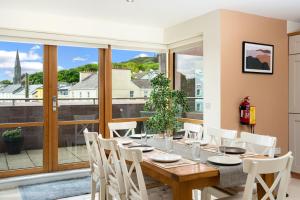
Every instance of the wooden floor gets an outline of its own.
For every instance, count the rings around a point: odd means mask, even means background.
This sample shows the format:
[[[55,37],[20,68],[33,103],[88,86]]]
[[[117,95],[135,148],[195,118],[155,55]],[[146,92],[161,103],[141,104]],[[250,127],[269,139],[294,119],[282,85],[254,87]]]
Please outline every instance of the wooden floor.
[[[23,151],[19,154],[15,155],[9,155],[6,153],[0,153],[0,171],[10,170],[21,169],[37,167],[41,167],[43,162],[43,151],[42,149],[39,149],[35,150],[27,150]],[[62,147],[58,149],[58,155],[59,163],[61,164],[77,162],[88,161],[88,157],[86,148],[85,144],[80,146],[66,147]]]

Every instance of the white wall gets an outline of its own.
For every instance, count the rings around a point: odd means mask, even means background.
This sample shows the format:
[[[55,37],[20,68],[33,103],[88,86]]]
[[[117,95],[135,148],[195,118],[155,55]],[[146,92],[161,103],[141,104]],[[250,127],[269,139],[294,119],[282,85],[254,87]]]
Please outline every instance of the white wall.
[[[289,21],[287,21],[287,33],[290,33],[300,31],[300,23]]]
[[[36,32],[30,36],[26,35],[24,37],[36,37],[41,36],[52,41],[54,36],[45,35],[45,33],[50,33],[56,35],[55,40],[60,38],[65,39],[64,35],[78,36],[82,36],[87,38],[73,38],[73,40],[83,40],[81,41],[73,41],[76,42],[81,42],[90,41],[93,37],[94,44],[97,39],[101,42],[113,41],[117,45],[122,46],[124,42],[129,41],[136,42],[135,46],[142,46],[138,43],[143,43],[148,48],[149,45],[154,47],[163,44],[163,29],[159,28],[124,24],[114,22],[105,20],[95,20],[83,18],[72,18],[65,16],[51,15],[35,13],[7,11],[5,12],[0,12],[0,35],[6,34],[1,29],[9,29]]]
[[[220,58],[221,56],[220,49],[221,51],[220,30],[220,11],[215,11],[202,16],[201,16],[175,26],[170,27],[165,30],[164,37],[164,41],[167,43],[172,43],[201,35],[203,34],[203,54],[204,76],[204,100],[205,104],[204,109],[204,120],[207,125],[216,127],[220,127],[221,123],[221,116],[220,109],[221,95],[220,97],[221,91],[220,87],[221,79],[220,81],[221,62]]]

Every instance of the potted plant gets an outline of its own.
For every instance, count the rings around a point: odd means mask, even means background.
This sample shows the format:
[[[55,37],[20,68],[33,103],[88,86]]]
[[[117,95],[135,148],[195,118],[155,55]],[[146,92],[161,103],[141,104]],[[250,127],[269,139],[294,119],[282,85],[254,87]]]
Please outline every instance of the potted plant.
[[[19,154],[21,151],[23,144],[24,138],[21,132],[21,128],[15,128],[17,129],[8,130],[4,131],[2,135],[3,140],[6,145],[6,147],[8,154]]]
[[[187,99],[185,93],[181,91],[171,89],[170,85],[170,81],[165,75],[161,73],[151,80],[152,91],[148,100],[145,104],[145,111],[153,111],[153,115],[147,120],[146,125],[147,129],[154,133],[163,133],[168,136],[172,136],[174,131],[177,130],[180,124],[177,120],[177,118],[181,113],[189,110]]]

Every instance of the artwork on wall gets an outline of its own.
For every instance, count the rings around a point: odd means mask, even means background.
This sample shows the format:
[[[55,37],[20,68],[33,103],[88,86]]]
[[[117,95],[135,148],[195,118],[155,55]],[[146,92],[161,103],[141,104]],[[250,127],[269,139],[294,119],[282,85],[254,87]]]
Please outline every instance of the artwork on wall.
[[[243,62],[242,71],[245,73],[258,73],[269,74],[273,74],[274,62],[273,64],[274,56],[274,45],[263,44],[257,43],[247,42],[243,42]]]

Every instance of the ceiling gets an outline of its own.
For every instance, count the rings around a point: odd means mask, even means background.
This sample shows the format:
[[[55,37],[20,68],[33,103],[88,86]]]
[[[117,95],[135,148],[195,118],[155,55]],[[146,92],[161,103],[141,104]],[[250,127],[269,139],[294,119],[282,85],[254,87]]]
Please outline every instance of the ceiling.
[[[86,18],[96,20],[104,20],[127,24],[147,26],[161,28],[165,28],[204,14],[217,9],[225,9],[234,10],[271,17],[290,20],[291,21],[300,22],[300,0],[213,0],[137,0],[133,3],[127,3],[126,0],[25,0],[0,0],[0,12],[3,11],[28,12],[42,15],[45,14],[72,17]]]

